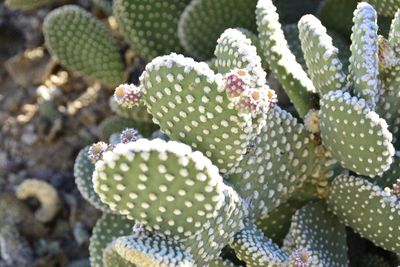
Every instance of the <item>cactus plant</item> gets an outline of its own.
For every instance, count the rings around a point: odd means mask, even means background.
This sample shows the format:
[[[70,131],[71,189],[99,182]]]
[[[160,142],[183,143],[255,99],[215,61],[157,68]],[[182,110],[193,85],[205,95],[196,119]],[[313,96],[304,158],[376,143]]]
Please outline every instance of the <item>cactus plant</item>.
[[[288,47],[272,0],[259,0],[256,9],[260,46],[272,70],[279,78],[298,111],[299,118],[278,106],[275,93],[269,88],[256,47],[239,29],[227,29],[219,37],[214,53],[213,70],[206,64],[175,53],[158,57],[148,63],[138,85],[121,85],[116,88],[114,98],[115,109],[125,109],[124,114],[141,106],[146,108],[152,120],[171,141],[141,138],[136,134],[134,139],[114,138],[111,146],[103,143],[94,157],[95,165],[85,171],[85,189],[106,207],[105,214],[127,222],[133,228],[127,232],[111,230],[105,242],[90,254],[105,266],[121,264],[143,266],[223,266],[220,251],[228,244],[247,266],[348,266],[345,225],[369,239],[376,245],[400,254],[399,242],[400,228],[395,223],[399,216],[398,163],[398,141],[391,134],[398,134],[397,104],[400,98],[387,96],[396,91],[395,82],[397,49],[396,45],[398,16],[393,21],[391,34],[387,42],[378,37],[375,11],[367,3],[360,3],[355,12],[349,73],[347,78],[337,50],[322,23],[313,15],[306,15],[299,22],[299,38],[307,71],[303,70]],[[384,190],[377,184],[381,182],[397,184]],[[97,243],[99,231],[91,238]],[[76,166],[85,158],[80,154]],[[83,179],[80,171],[75,179]],[[348,175],[349,170],[360,177]]]

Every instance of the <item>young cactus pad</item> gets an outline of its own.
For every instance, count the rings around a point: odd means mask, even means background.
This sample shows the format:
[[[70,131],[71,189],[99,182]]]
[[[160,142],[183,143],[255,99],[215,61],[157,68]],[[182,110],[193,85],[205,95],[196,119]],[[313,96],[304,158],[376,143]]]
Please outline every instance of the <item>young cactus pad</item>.
[[[66,5],[52,11],[47,15],[43,25],[43,30],[46,44],[51,53],[61,64],[74,71],[89,78],[99,80],[110,86],[115,86],[125,81],[124,66],[117,45],[111,34],[106,27],[91,14],[86,11],[82,8],[72,5]]]
[[[230,189],[223,182],[217,168],[205,157],[199,152],[194,152],[186,145],[175,142],[167,142],[157,139],[150,141],[142,138],[135,142],[126,144],[119,144],[111,151],[104,153],[102,161],[98,161],[93,176],[94,189],[99,195],[102,201],[109,205],[111,209],[115,210],[129,218],[134,218],[158,231],[176,238],[186,238],[194,235],[200,231],[202,226],[212,218],[216,216],[215,212],[225,202],[224,191]],[[168,205],[171,201],[175,205]]]
[[[342,222],[354,229],[358,233],[374,242],[377,245],[394,252],[400,255],[400,201],[398,197],[382,190],[379,186],[374,185],[363,179],[352,176],[342,175],[334,179],[328,199],[328,207]]]

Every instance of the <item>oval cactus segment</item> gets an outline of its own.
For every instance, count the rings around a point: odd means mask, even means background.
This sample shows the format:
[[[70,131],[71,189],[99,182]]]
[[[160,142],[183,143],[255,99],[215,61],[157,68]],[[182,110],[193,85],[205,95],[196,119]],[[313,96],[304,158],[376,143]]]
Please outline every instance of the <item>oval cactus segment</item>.
[[[370,3],[376,10],[379,14],[384,16],[391,17],[397,12],[400,7],[400,0],[366,0],[366,2]]]
[[[205,60],[209,59],[213,56],[212,52],[215,48],[215,44],[219,36],[223,33],[225,29],[230,28],[242,27],[254,32],[256,32],[256,28],[254,12],[257,0],[194,0],[187,6],[181,16],[178,27],[178,33],[179,39],[186,52],[192,56],[199,59]]]
[[[343,71],[343,66],[339,58],[339,52],[337,48],[333,46],[331,37],[327,34],[326,29],[317,18],[312,15],[307,15],[302,17],[298,24],[299,30],[299,35],[301,42],[302,49],[307,66],[308,72],[313,83],[320,95],[323,95],[328,92],[333,90],[346,89],[346,76]]]
[[[262,231],[258,229],[255,225],[249,224],[245,228],[236,234],[233,240],[229,245],[234,249],[236,254],[239,259],[245,262],[247,267],[270,266],[285,266],[283,263],[289,259],[289,255],[284,251],[279,248],[279,246],[274,243],[268,238],[263,235]]]
[[[182,49],[177,36],[177,28],[179,17],[185,7],[190,1],[188,0],[172,0],[168,1],[160,0],[114,0],[113,7],[113,13],[117,21],[119,28],[122,32],[126,40],[132,47],[136,51],[147,60],[151,60],[155,57],[173,52],[181,53]]]
[[[344,93],[340,90],[335,92],[330,92],[321,99],[321,126],[320,124],[322,141],[334,158],[340,162],[342,166],[360,174],[371,176],[380,175],[389,168],[393,160],[394,148],[391,143],[392,139],[392,134],[388,131],[386,122],[377,114],[368,107],[365,100],[353,97],[348,93]]]
[[[128,261],[122,257],[113,249],[115,240],[114,242],[112,242],[104,249],[103,254],[103,263],[104,267],[136,267],[136,265]]]
[[[220,37],[217,42],[218,43],[214,53],[217,58],[215,66],[216,65],[218,72],[224,74],[229,72],[234,69],[239,69],[246,70],[249,75],[249,84],[251,88],[261,87],[266,84],[266,74],[261,65],[261,58],[257,55],[257,51],[256,47],[252,45],[251,40],[247,38],[243,33],[235,29],[227,29]]]
[[[152,140],[140,139],[138,141],[126,144],[119,144],[111,151],[104,153],[103,160],[96,163],[96,167],[93,177],[94,187],[103,202],[109,205],[111,209],[164,233],[175,237],[186,238],[198,232],[206,221],[215,216],[215,210],[222,205],[224,199],[223,195],[224,185],[216,167],[200,152],[192,152],[189,146],[176,142],[166,142],[159,139]]]
[[[393,140],[392,140],[396,150],[400,150],[400,90],[385,90],[379,97],[378,104],[377,102],[376,112],[387,122],[389,131],[393,134]],[[397,74],[395,79],[399,79],[397,78]]]
[[[129,220],[122,216],[105,213],[97,222],[94,228],[90,241],[89,250],[91,266],[94,267],[106,267],[103,263],[103,253],[107,246],[116,239],[121,236],[130,234],[132,231],[132,227],[135,221]]]
[[[333,213],[345,224],[353,229],[364,237],[369,239],[377,245],[394,252],[400,255],[400,202],[399,198],[383,190],[378,186],[372,184],[364,179],[346,175],[341,175],[334,180],[332,184],[331,191],[328,197],[328,206]]]
[[[138,233],[140,234],[135,234],[118,238],[113,245],[113,249],[122,257],[131,263],[135,264],[138,266],[149,266],[147,267],[156,266],[181,267],[186,267],[195,266],[193,258],[188,251],[185,250],[181,243],[161,234],[155,233]]]
[[[56,9],[49,13],[46,18],[43,25],[43,31],[47,46],[53,56],[64,66],[84,76],[87,76],[92,79],[99,80],[110,86],[114,86],[124,82],[125,76],[123,63],[117,45],[110,32],[92,15],[79,6],[67,5]]]
[[[304,125],[299,123],[291,114],[277,107],[268,114],[267,123],[263,128],[261,134],[255,139],[241,163],[234,170],[232,175],[228,177],[229,181],[243,198],[250,198],[255,213],[262,216],[274,208],[287,201],[293,192],[301,186],[308,176],[317,175],[323,170],[324,164],[322,160],[317,157],[314,151],[316,147],[309,137],[309,132],[305,129]]]
[[[276,77],[278,78],[288,96],[295,106],[295,107],[302,118],[312,106],[309,95],[310,92],[316,92],[315,88],[312,82],[302,68],[289,48],[279,21],[279,16],[276,11],[276,7],[273,5],[272,0],[259,0],[257,6],[256,13],[260,43],[264,49],[264,57],[267,61]]]
[[[244,83],[243,91],[238,92],[238,96],[233,94],[228,98],[229,80],[213,73],[205,63],[197,63],[193,59],[174,54],[156,58],[146,66],[146,70],[140,78],[144,88],[145,101],[149,111],[153,117],[153,121],[160,125],[161,130],[173,139],[180,141],[204,153],[224,173],[236,165],[241,160],[248,144],[260,131],[265,122],[268,103],[263,100],[269,98],[268,93],[274,91],[265,89],[253,89]]]
[[[374,177],[374,182],[378,185],[383,188],[387,187],[392,188],[395,183],[396,185],[397,179],[400,179],[400,152],[399,155],[396,155],[389,169],[380,176],[378,176]]]
[[[341,224],[337,218],[332,214],[328,212],[325,206],[322,202],[316,202],[308,204],[297,211],[293,216],[290,230],[284,244],[289,248],[301,248],[310,253],[309,258],[310,258],[311,266],[317,266],[322,267],[326,266],[339,267],[344,267],[348,266],[346,232],[345,226]]]
[[[351,37],[352,43],[350,49],[352,54],[350,58],[350,67],[349,65],[350,80],[354,86],[354,91],[357,96],[365,99],[370,107],[374,109],[377,98],[379,74],[378,43],[378,36],[377,15],[373,7],[363,1],[357,5],[357,8],[354,12],[352,33]]]
[[[78,155],[75,161],[74,166],[74,172],[75,182],[77,187],[84,199],[88,201],[92,205],[96,208],[104,212],[109,213],[113,212],[108,206],[102,202],[97,194],[94,190],[93,186],[92,177],[95,167],[91,160],[89,158],[89,146],[81,150]]]

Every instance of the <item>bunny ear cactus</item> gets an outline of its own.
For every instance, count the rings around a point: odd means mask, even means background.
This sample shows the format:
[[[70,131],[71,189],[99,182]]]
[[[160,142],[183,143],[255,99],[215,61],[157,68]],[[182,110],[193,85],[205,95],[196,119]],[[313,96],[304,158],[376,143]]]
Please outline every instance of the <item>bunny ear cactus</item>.
[[[89,78],[99,80],[110,86],[114,86],[121,83],[125,80],[124,65],[116,43],[111,34],[105,26],[92,15],[80,7],[72,5],[66,5],[52,11],[47,15],[43,25],[43,30],[46,44],[51,53],[61,64],[74,71]]]
[[[182,52],[177,35],[177,28],[179,17],[185,7],[189,2],[189,0],[175,0],[171,1],[153,0],[149,1],[135,0],[114,0],[113,7],[113,13],[118,23],[119,28],[123,34],[127,42],[141,55],[148,61],[160,55],[172,52]]]
[[[370,3],[376,10],[378,13],[384,16],[392,17],[398,10],[400,7],[400,1],[398,0],[366,0],[366,2]]]

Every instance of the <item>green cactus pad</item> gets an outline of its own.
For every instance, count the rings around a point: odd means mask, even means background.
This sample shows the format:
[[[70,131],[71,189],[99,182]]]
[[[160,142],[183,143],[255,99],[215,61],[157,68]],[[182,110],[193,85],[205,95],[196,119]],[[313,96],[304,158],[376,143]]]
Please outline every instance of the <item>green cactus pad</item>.
[[[378,186],[372,184],[364,179],[345,175],[341,175],[333,181],[330,193],[327,202],[330,209],[341,221],[363,236],[369,239],[377,245],[394,252],[400,255],[400,202],[399,198],[383,190]]]
[[[115,115],[109,117],[102,121],[98,128],[98,134],[101,140],[107,141],[113,133],[119,133],[127,128],[133,128],[137,129],[140,134],[145,137],[151,136],[154,131],[158,130],[158,127],[152,123],[142,122],[131,119]]]
[[[177,28],[179,17],[185,7],[189,2],[189,0],[174,0],[170,1],[156,0],[145,1],[139,0],[114,0],[113,9],[113,13],[117,21],[119,28],[124,35],[126,40],[132,47],[136,51],[147,60],[151,60],[157,56],[173,52],[182,52],[177,35]]]
[[[247,267],[272,266],[281,266],[284,262],[288,260],[289,256],[288,254],[280,249],[278,245],[275,244],[269,239],[263,235],[262,231],[257,228],[252,224],[248,224],[246,227],[235,235],[234,239],[229,245],[234,249],[236,254],[239,259],[245,262]]]
[[[256,47],[252,45],[251,40],[247,38],[243,33],[235,29],[226,29],[217,42],[217,46],[214,53],[217,59],[216,64],[219,73],[224,74],[230,72],[233,68],[245,70],[249,73],[249,84],[251,88],[262,87],[266,84],[266,74],[261,65],[261,58],[257,55],[257,51]]]
[[[82,8],[72,5],[67,5],[54,10],[47,15],[43,25],[43,30],[46,44],[52,55],[56,57],[62,65],[84,76],[101,81],[108,85],[113,86],[120,84],[125,80],[124,68],[123,63],[116,44],[111,34],[100,21]]]
[[[285,240],[285,246],[289,248],[303,248],[311,254],[311,266],[318,266],[322,267],[326,266],[339,267],[344,267],[348,266],[347,252],[346,233],[345,226],[341,224],[336,217],[327,211],[325,205],[321,202],[315,202],[304,206],[296,212],[292,219],[292,223],[288,235]]]
[[[6,0],[4,4],[8,7],[11,8],[16,9],[20,9],[27,10],[36,8],[49,3],[54,2],[54,0]]]
[[[130,234],[132,231],[132,226],[134,225],[134,221],[125,218],[119,215],[104,213],[98,221],[93,229],[93,232],[90,240],[89,251],[90,257],[91,267],[101,267],[105,266],[103,262],[103,253],[107,246],[116,239],[121,236]]]
[[[258,38],[258,35],[247,29],[238,27],[239,28],[234,28],[239,31],[246,36],[247,39],[250,39],[252,45],[256,47],[257,53],[258,56],[261,57],[262,68],[265,70],[267,70],[269,69],[268,64],[264,58],[262,57],[263,51],[260,42]]]
[[[312,15],[307,15],[302,17],[298,24],[299,30],[299,35],[301,42],[302,50],[304,54],[305,61],[307,65],[308,73],[315,87],[320,94],[321,95],[333,90],[346,89],[346,77],[343,71],[343,66],[339,58],[339,52],[337,48],[333,46],[331,37],[327,34],[326,29],[317,18]]]
[[[264,56],[273,72],[280,82],[302,118],[312,106],[309,96],[309,92],[316,92],[315,88],[312,82],[302,68],[289,48],[279,21],[279,16],[276,11],[276,7],[273,5],[272,0],[262,0],[257,3],[256,13],[260,43],[264,49]]]
[[[178,35],[181,43],[187,53],[196,58],[204,60],[209,59],[213,56],[212,51],[214,50],[216,41],[226,28],[231,28],[242,27],[256,33],[256,27],[254,13],[257,0],[194,0],[187,6],[181,16],[178,27]]]
[[[392,267],[393,265],[383,257],[381,255],[369,253],[370,254],[363,255],[360,260],[360,266],[367,267]]]
[[[375,112],[370,110],[365,101],[356,97],[352,97],[349,93],[340,91],[330,92],[321,99],[321,121],[320,125],[321,131],[321,135],[323,143],[332,154],[333,157],[340,162],[342,166],[363,175],[373,176],[381,174],[389,168],[394,154],[394,149],[391,143],[392,139],[392,134],[388,131],[386,122],[378,116]]]
[[[141,122],[152,123],[152,116],[147,112],[147,108],[146,107],[143,103],[139,104],[139,106],[130,107],[125,107],[117,104],[113,96],[112,98],[111,96],[109,104],[110,103],[111,110],[115,112],[118,115],[125,118],[132,119],[136,121]]]
[[[217,258],[219,259],[216,259],[210,262],[209,267],[235,267],[236,265],[228,260],[225,260],[221,258]]]
[[[119,144],[111,151],[104,153],[102,161],[97,162],[93,178],[94,187],[103,202],[107,203],[111,209],[115,210],[131,219],[135,219],[167,235],[171,235],[176,238],[186,238],[200,231],[203,225],[216,215],[214,211],[223,205],[225,201],[223,191],[229,188],[224,185],[216,167],[200,152],[192,152],[189,146],[176,142],[166,142],[160,139],[149,140],[139,139],[138,141],[125,144]]]
[[[157,266],[179,267],[194,266],[194,261],[192,255],[189,254],[179,242],[160,234],[154,234],[146,232],[120,237],[115,242],[113,248],[119,255],[130,262],[140,266],[146,267]]]
[[[261,109],[252,112],[241,111],[227,95],[225,88],[226,82],[220,75],[215,75],[205,63],[197,63],[193,59],[174,54],[156,58],[146,66],[146,70],[141,77],[141,81],[144,87],[144,99],[149,111],[153,117],[153,121],[160,125],[161,130],[175,140],[181,141],[202,152],[224,173],[236,165],[241,160],[248,144],[259,132],[260,127],[265,123],[265,111]]]
[[[287,201],[293,192],[301,186],[308,176],[317,176],[321,175],[325,163],[318,158],[314,152],[316,148],[309,137],[309,132],[305,129],[304,125],[299,123],[291,114],[277,107],[269,113],[267,119],[267,124],[252,145],[247,154],[238,166],[234,170],[232,175],[228,177],[228,181],[230,182],[243,198],[250,198],[255,214],[264,216],[272,209]]]
[[[74,172],[75,182],[79,191],[84,198],[92,205],[96,208],[104,212],[108,213],[112,212],[108,206],[101,202],[100,198],[94,190],[93,186],[92,177],[95,167],[91,160],[89,158],[89,145],[79,152],[74,164]]]
[[[114,249],[115,240],[114,242],[109,243],[105,249],[103,251],[103,265],[106,267],[135,267],[136,265],[128,261],[119,255]]]
[[[384,16],[391,17],[397,12],[400,7],[400,1],[398,0],[366,0],[366,2],[370,3],[376,10],[379,14]]]
[[[321,21],[323,25],[329,29],[334,30],[342,34],[347,37],[351,35],[351,29],[353,14],[354,10],[356,9],[358,0],[323,0],[320,4],[317,11],[317,15]]]
[[[354,12],[353,25],[351,38],[352,42],[350,49],[352,53],[350,60],[349,72],[350,74],[350,80],[353,84],[355,94],[359,97],[365,99],[370,107],[374,109],[377,94],[378,92],[379,70],[378,47],[378,36],[377,15],[373,7],[363,1],[357,5],[357,8]]]
[[[271,239],[275,244],[281,245],[283,241],[289,230],[291,222],[292,217],[296,211],[301,205],[303,203],[293,201],[289,201],[282,204],[276,208],[267,213],[264,217],[258,217],[255,223],[260,230],[264,233],[264,235]]]

